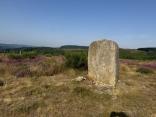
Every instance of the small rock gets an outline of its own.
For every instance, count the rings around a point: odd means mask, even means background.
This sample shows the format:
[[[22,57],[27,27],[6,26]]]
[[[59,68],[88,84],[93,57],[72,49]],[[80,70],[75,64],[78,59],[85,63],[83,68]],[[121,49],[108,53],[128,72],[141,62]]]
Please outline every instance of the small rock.
[[[113,95],[111,99],[115,100],[116,98],[117,100],[117,96],[114,95],[114,97]]]
[[[62,82],[58,82],[60,83],[55,84],[55,86],[63,86],[65,84]]]
[[[80,76],[75,79],[77,81],[81,81],[86,80],[86,78],[82,76]]]
[[[95,88],[95,93],[101,94],[105,93],[103,91],[96,89]]]

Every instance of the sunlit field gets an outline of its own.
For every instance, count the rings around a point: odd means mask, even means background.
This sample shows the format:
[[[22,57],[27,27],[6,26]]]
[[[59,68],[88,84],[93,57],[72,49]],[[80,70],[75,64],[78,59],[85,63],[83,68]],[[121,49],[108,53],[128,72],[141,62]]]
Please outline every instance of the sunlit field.
[[[32,58],[28,57],[17,59],[11,59],[5,54],[1,54],[0,57],[0,117],[110,117],[111,112],[124,112],[127,116],[132,117],[156,117],[156,60],[132,60],[120,59],[119,79],[117,84],[115,88],[108,88],[98,87],[94,84],[92,80],[87,77],[87,70],[83,69],[77,69],[69,68],[64,65],[66,60],[64,56],[37,56]],[[83,76],[87,79],[82,81],[77,81],[75,77]]]

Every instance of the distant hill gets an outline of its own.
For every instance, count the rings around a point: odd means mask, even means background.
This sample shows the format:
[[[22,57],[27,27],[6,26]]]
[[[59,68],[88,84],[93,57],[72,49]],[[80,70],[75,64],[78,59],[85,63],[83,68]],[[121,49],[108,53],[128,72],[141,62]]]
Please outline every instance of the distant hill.
[[[146,51],[147,52],[152,52],[150,51],[156,52],[156,47],[148,47],[146,48],[138,48],[138,50]]]
[[[65,45],[58,48],[46,47],[34,47],[25,45],[11,44],[4,44],[0,43],[0,53],[14,53],[18,54],[20,52],[32,52],[32,51],[40,54],[44,54],[59,55],[63,55],[67,52],[81,50],[87,52],[88,52],[89,46],[85,46],[71,45]],[[156,47],[147,47],[145,48],[131,49],[127,49],[119,48],[119,58],[122,59],[140,60],[156,60]]]
[[[63,45],[65,46],[61,46],[60,49],[75,49],[73,50],[78,49],[84,49],[82,50],[87,49],[90,47],[88,46],[84,46],[72,45]]]
[[[8,44],[0,43],[0,49],[11,49],[15,48],[28,47],[33,47],[31,46],[25,45],[13,44]]]

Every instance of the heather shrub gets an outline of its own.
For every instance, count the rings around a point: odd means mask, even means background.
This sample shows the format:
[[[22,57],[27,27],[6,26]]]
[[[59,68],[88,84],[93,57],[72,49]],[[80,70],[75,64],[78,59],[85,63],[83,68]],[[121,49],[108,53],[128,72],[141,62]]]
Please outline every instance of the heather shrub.
[[[13,68],[12,66],[10,70],[9,68],[9,73],[12,75],[16,76],[19,72],[26,72],[30,71],[28,66],[13,66]]]
[[[65,67],[80,69],[87,69],[88,67],[88,56],[87,58],[88,53],[85,51],[74,51],[70,52],[66,52],[65,56],[66,60],[65,65],[67,66]]]
[[[17,71],[16,77],[24,77],[25,73],[24,71],[19,71],[18,73]]]
[[[27,76],[31,76],[31,73],[29,69],[24,69],[16,73],[16,77],[22,77]]]
[[[151,69],[156,69],[156,62],[153,62],[149,63],[144,63],[140,64],[141,67],[145,67]]]
[[[135,71],[141,73],[145,74],[149,74],[154,73],[154,70],[144,67],[141,67],[139,68]]]

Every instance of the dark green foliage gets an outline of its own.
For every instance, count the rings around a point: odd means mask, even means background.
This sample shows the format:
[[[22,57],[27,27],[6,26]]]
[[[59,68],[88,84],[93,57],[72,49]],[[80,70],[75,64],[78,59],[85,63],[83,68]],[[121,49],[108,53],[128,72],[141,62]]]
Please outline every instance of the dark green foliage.
[[[112,97],[110,94],[106,93],[107,94],[103,94],[104,99],[106,100],[110,100]]]
[[[17,56],[13,56],[10,58],[16,59],[20,59],[21,56],[19,55],[20,51],[23,53],[36,52],[38,54],[47,55],[47,57],[49,57],[53,55],[65,55],[66,51],[62,49],[67,49],[71,51],[76,51],[76,53],[78,49],[81,49],[86,51],[86,52],[88,51],[88,47],[86,46],[70,46],[66,45],[68,46],[62,46],[59,48],[43,47],[27,47],[11,49],[4,49],[0,50],[0,53],[13,53],[17,54]],[[140,60],[156,60],[156,48],[147,48],[131,49],[121,49],[120,47],[119,52],[119,58],[122,59]]]
[[[135,71],[141,73],[146,74],[150,74],[155,72],[151,69],[143,67],[141,67],[139,68]]]
[[[8,56],[7,56],[9,59],[16,60],[22,59],[22,56],[17,54],[10,54],[12,53],[8,54]]]
[[[8,49],[7,49],[0,51],[0,53],[5,53],[3,52],[8,53],[12,53],[19,54],[21,50],[22,53],[28,52],[26,53],[31,52],[35,52],[39,54],[43,54],[46,55],[44,54],[58,55],[64,55],[64,50],[62,49],[57,48],[45,47],[24,47],[22,48]]]
[[[8,54],[8,56],[7,57],[12,60],[19,60],[24,58],[35,59],[33,58],[37,57],[37,53],[36,52],[32,52],[30,53],[26,52],[20,55],[21,54],[11,54],[13,53]]]
[[[156,51],[152,50],[147,50],[149,51],[145,50],[147,51],[140,49],[136,50],[132,49],[119,49],[119,57],[120,59],[124,59],[139,60],[156,60]]]
[[[10,53],[9,55],[8,53],[8,57],[7,55],[8,59],[17,60],[22,59],[22,56],[17,54],[14,54]]]
[[[138,50],[146,51],[147,52],[151,51],[156,52],[156,48],[152,47],[154,48],[138,48]]]
[[[37,57],[37,53],[35,52],[28,52],[30,53],[26,52],[22,54],[23,59],[24,58],[28,58],[33,59]]]
[[[52,55],[50,54],[46,54],[46,57],[52,57]]]
[[[4,59],[0,58],[0,62],[4,61],[2,60]]]
[[[4,84],[3,80],[0,79],[0,86],[4,86]]]
[[[70,52],[66,52],[65,56],[66,60],[66,64],[65,62],[66,67],[80,69],[87,69],[88,67],[88,55],[87,51],[72,51]]]

